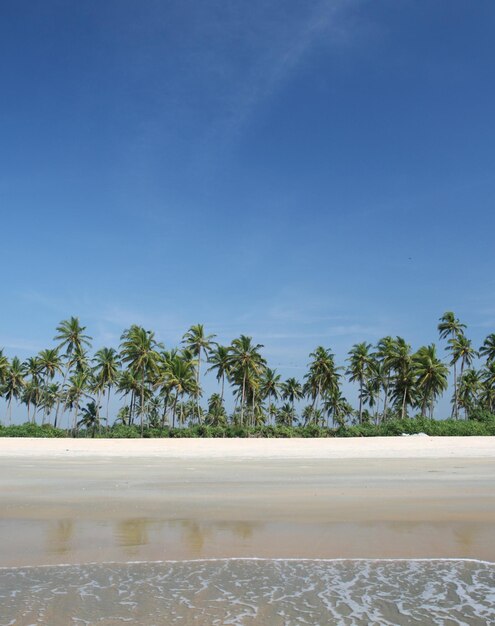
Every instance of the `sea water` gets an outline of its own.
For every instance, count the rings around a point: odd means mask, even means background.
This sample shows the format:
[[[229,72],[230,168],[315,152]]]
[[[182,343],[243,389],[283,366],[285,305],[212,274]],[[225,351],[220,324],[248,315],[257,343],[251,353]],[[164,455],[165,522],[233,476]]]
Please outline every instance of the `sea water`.
[[[27,567],[0,569],[0,624],[4,626],[40,624],[52,626],[136,624],[146,626],[171,624],[211,626],[237,625],[290,626],[302,625],[454,626],[495,624],[495,564],[469,560],[298,560],[220,559],[191,561]]]

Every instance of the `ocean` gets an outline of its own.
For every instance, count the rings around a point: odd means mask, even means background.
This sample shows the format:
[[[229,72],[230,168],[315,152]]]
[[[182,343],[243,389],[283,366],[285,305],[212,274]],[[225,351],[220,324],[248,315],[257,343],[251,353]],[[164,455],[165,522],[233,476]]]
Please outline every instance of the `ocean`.
[[[49,626],[107,626],[125,623],[146,626],[172,624],[210,626],[297,626],[301,625],[378,626],[486,626],[495,623],[495,563],[454,559],[408,560],[215,559],[208,560],[118,563],[0,568],[0,625],[5,626],[26,626],[43,624]]]

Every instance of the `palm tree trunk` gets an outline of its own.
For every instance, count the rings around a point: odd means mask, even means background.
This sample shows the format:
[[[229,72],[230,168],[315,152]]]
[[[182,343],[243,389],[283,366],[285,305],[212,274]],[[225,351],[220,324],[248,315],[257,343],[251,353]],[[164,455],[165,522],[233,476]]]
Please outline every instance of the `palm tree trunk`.
[[[384,387],[384,402],[383,413],[383,417],[382,421],[386,420],[386,416],[388,401],[388,390],[390,383],[390,374],[388,374],[387,377],[386,383]]]
[[[54,423],[54,427],[56,428],[58,420],[59,408],[60,408],[61,396],[59,396],[57,400],[56,412],[55,414]],[[66,383],[66,379],[69,371],[69,365],[66,369],[63,380],[62,387],[62,391],[64,388]]]
[[[108,396],[107,394],[106,411],[106,424],[108,430],[109,422],[109,405],[110,397],[111,385],[109,385],[107,391]]]
[[[100,409],[100,404],[102,391],[98,389],[96,400],[96,418],[98,425],[98,431],[100,434],[101,430]]]
[[[359,403],[359,423],[362,424],[362,391],[363,383],[363,379],[361,376],[360,380],[360,384]]]
[[[201,347],[199,348],[198,357],[198,364],[196,382],[197,390],[197,394],[196,405],[198,422],[199,424],[202,422],[200,412],[200,407],[199,403],[200,395],[200,386],[199,382],[200,378],[201,356]]]
[[[245,370],[243,377],[242,397],[241,406],[241,428],[243,425],[244,404],[245,402],[245,394],[246,376],[246,372]]]
[[[222,374],[221,395],[221,399],[223,404],[224,393],[224,390],[225,376],[226,375]]]
[[[176,408],[178,399],[178,394],[176,394],[173,407],[173,419],[172,428],[174,428],[175,430],[175,428]]]
[[[456,368],[456,364],[454,361],[454,405],[453,410],[455,419],[457,420],[458,418],[458,398],[457,379]]]
[[[140,421],[141,437],[143,436],[144,426],[144,420],[143,422],[144,414],[144,401],[145,373],[145,369],[143,365],[142,371],[142,375],[141,396],[140,417]]]
[[[402,405],[402,419],[405,419],[406,411],[406,405],[407,389],[407,385],[404,390],[403,400]]]

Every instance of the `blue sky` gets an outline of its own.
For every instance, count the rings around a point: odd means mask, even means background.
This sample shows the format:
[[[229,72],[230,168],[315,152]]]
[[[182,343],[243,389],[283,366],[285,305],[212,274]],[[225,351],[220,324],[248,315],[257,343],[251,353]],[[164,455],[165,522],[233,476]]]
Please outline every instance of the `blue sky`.
[[[264,344],[266,357],[285,375],[303,375],[308,353],[319,343],[331,348],[341,362],[353,342],[403,334],[415,346],[436,340],[437,317],[451,309],[466,322],[476,345],[495,328],[495,285],[493,255],[495,180],[495,3],[448,0],[213,1],[166,0],[38,1],[3,0],[0,5],[0,190],[2,282],[0,341],[8,354],[24,357],[50,344],[59,320],[78,314],[98,344],[116,344],[123,328],[135,322],[153,328],[166,345],[176,344],[190,324],[201,322],[226,343],[242,332]]]

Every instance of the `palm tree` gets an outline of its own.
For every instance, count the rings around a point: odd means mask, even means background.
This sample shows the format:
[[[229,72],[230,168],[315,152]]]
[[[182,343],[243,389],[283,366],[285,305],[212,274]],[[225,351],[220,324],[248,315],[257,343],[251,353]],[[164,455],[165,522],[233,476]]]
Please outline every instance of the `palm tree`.
[[[293,427],[293,408],[290,402],[285,402],[279,409],[275,411],[275,421],[277,425],[284,426]]]
[[[182,399],[186,395],[196,394],[197,389],[197,385],[193,360],[185,359],[179,354],[175,354],[171,359],[168,366],[168,375],[170,388],[174,390],[175,394],[172,417],[172,427],[175,428],[175,420],[178,401]],[[183,415],[183,408],[181,405],[181,418]]]
[[[264,369],[260,379],[260,395],[263,400],[278,400],[280,395],[280,389],[281,385],[280,380],[281,376],[273,369],[267,367]]]
[[[448,367],[437,357],[435,344],[421,347],[413,357],[416,372],[418,389],[421,399],[421,415],[425,418],[427,406],[430,406],[430,418],[432,417],[434,402],[448,387]]]
[[[93,371],[93,375],[96,385],[99,394],[107,395],[106,404],[106,423],[108,426],[109,410],[109,403],[111,390],[113,386],[117,384],[119,376],[120,359],[115,349],[103,347],[95,353],[93,360],[94,364]],[[97,407],[99,410],[99,399],[96,400]]]
[[[38,359],[40,367],[40,372],[44,377],[44,391],[47,390],[49,381],[52,380],[57,373],[61,373],[62,369],[60,356],[57,348],[53,349],[46,349],[41,351],[38,356]],[[44,411],[43,414],[43,423],[45,422],[47,411],[47,406],[46,402],[43,402]]]
[[[81,411],[81,418],[77,424],[78,429],[82,424],[89,430],[91,427],[92,431],[92,438],[94,438],[96,433],[96,429],[100,427],[99,412],[95,402],[91,400]]]
[[[328,417],[332,417],[333,425],[337,424],[337,426],[341,428],[345,426],[346,418],[353,414],[353,410],[350,404],[342,394],[340,390],[337,390],[333,393],[328,395],[325,399],[324,406],[324,410]]]
[[[393,385],[392,397],[401,408],[401,416],[403,420],[407,414],[407,406],[414,403],[416,390],[415,387],[416,379],[410,345],[401,337],[397,337],[394,342],[391,354],[389,358],[389,363],[394,373],[392,381]]]
[[[11,424],[12,410],[12,399],[18,400],[26,384],[25,377],[25,367],[18,357],[14,357],[11,362],[4,376],[3,394],[7,402],[7,416],[9,425]]]
[[[371,374],[374,363],[373,356],[370,351],[372,345],[366,342],[362,342],[354,345],[350,351],[348,360],[349,364],[349,367],[346,373],[349,377],[350,382],[359,381],[359,422],[362,423],[363,393],[363,388],[365,383]]]
[[[439,320],[438,328],[440,339],[446,339],[450,337],[453,337],[462,335],[466,325],[462,323],[456,318],[454,313],[450,311],[446,311]]]
[[[374,357],[378,362],[381,369],[380,374],[382,380],[381,385],[384,393],[383,414],[383,418],[385,419],[387,415],[387,411],[389,396],[389,391],[392,373],[391,363],[391,359],[394,352],[395,340],[390,336],[386,336],[378,341]]]
[[[0,349],[0,388],[3,383],[4,383],[6,374],[9,368],[9,363],[8,359],[3,353],[3,349]]]
[[[494,412],[495,408],[495,361],[489,361],[483,370],[481,376],[482,376],[483,386],[481,399],[486,407],[490,412]]]
[[[197,401],[198,419],[199,417],[199,398],[201,394],[200,377],[201,359],[203,351],[207,357],[213,344],[213,340],[216,335],[206,335],[202,324],[192,325],[183,338],[183,342],[197,360],[196,383],[198,391]]]
[[[41,370],[42,372],[41,364],[38,357],[29,357],[25,363],[25,367],[26,375],[30,377],[30,380],[26,387],[25,393],[25,397],[28,414],[28,421],[30,421],[30,407],[32,403],[34,408],[33,415],[33,423],[36,423],[36,414],[38,407],[41,393],[40,380]]]
[[[44,387],[41,399],[41,404],[44,411],[44,415],[49,417],[53,409],[59,401],[61,396],[61,389],[59,383],[52,383]]]
[[[225,379],[229,377],[231,365],[231,357],[229,348],[216,343],[214,348],[210,351],[208,361],[212,365],[206,372],[216,371],[216,378],[219,383],[221,380],[221,398],[224,399],[224,389]]]
[[[447,310],[439,320],[438,328],[440,339],[458,339],[463,335],[466,325],[460,322],[453,312]],[[454,393],[453,412],[457,420],[458,417],[457,386],[457,362],[459,357],[456,357],[453,353],[451,363],[453,366],[454,388]],[[451,344],[446,350],[452,350]]]
[[[62,320],[56,330],[58,334],[53,339],[60,342],[56,348],[60,351],[65,348],[65,355],[66,363],[62,385],[64,388],[71,367],[75,364],[78,369],[83,369],[84,365],[85,348],[91,346],[91,337],[84,334],[86,327],[80,325],[79,318],[71,316],[68,320]],[[60,405],[60,399],[56,408],[54,425],[56,428]]]
[[[339,381],[340,375],[334,361],[334,356],[329,349],[319,346],[309,355],[312,359],[309,365],[309,371],[305,376],[306,382],[304,388],[305,395],[312,398],[313,418],[317,415],[317,411],[319,400],[337,391],[339,387]]]
[[[87,398],[88,394],[90,379],[89,371],[77,371],[72,374],[66,383],[65,396],[65,403],[71,412],[74,411],[73,420],[68,419],[72,422],[73,435],[75,436],[77,432],[77,419],[79,412],[80,402],[83,397]]]
[[[466,419],[469,412],[478,405],[483,386],[481,375],[479,371],[472,369],[467,369],[460,378],[458,392],[458,400],[459,404],[464,410]]]
[[[456,365],[459,360],[461,361],[460,377],[462,378],[463,372],[466,365],[471,365],[477,353],[472,346],[471,340],[467,339],[463,334],[456,334],[448,340],[449,345],[447,349],[451,352],[452,356],[450,363],[454,368],[454,398],[453,413],[458,420],[458,383],[456,369]]]
[[[208,402],[208,411],[207,415],[206,420],[209,425],[216,426],[222,426],[226,425],[227,421],[227,416],[223,402],[222,397],[217,393],[213,393]]]
[[[485,338],[484,342],[479,351],[479,355],[485,357],[487,362],[495,361],[495,333],[491,333]]]
[[[238,338],[233,340],[230,351],[230,369],[233,380],[239,388],[241,399],[240,426],[244,424],[244,413],[246,397],[249,386],[253,392],[255,384],[263,372],[266,362],[258,351],[263,347],[261,344],[253,345],[251,337],[242,335]],[[254,403],[254,393],[251,394]]]
[[[64,348],[66,349],[65,354],[69,357],[77,353],[81,353],[84,351],[84,347],[91,347],[91,337],[84,334],[86,327],[80,325],[79,319],[76,317],[72,317],[67,320],[62,320],[56,330],[58,333],[53,340],[60,341],[58,348],[60,350]]]
[[[139,379],[140,385],[140,420],[141,434],[143,434],[144,424],[143,420],[144,416],[144,401],[146,386],[148,381],[156,372],[158,367],[159,355],[156,349],[161,346],[156,341],[154,337],[154,333],[134,324],[121,335],[121,353],[123,362],[129,364],[129,368],[134,376]]]
[[[292,408],[292,417],[290,423],[291,427],[295,419],[295,401],[302,399],[303,395],[303,389],[301,383],[292,377],[285,381],[282,385],[282,396],[284,400],[288,400]]]

